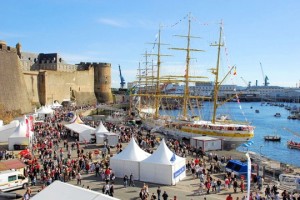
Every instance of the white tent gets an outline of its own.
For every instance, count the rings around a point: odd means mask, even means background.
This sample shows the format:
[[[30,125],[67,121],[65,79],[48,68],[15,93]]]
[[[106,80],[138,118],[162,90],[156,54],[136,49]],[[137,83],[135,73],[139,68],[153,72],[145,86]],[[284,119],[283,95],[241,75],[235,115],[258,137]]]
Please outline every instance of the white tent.
[[[36,111],[36,114],[37,112],[39,118],[44,118],[48,116],[49,114],[50,116],[53,115],[54,112],[55,111],[50,108],[46,106],[42,106],[41,108]]]
[[[8,124],[6,125],[0,126],[0,142],[8,142],[8,138],[12,135],[18,126],[19,125],[19,121],[18,120],[14,120],[12,121]]]
[[[71,134],[76,133],[79,135],[79,142],[91,142],[89,141],[93,138],[92,134],[94,133],[95,129],[95,128],[88,126],[84,124],[79,124],[75,122],[75,123],[63,125],[72,132],[71,133]]]
[[[150,154],[142,150],[136,143],[133,137],[127,146],[123,151],[118,154],[114,155],[110,160],[110,166],[115,174],[116,178],[117,177],[123,178],[125,174],[129,177],[132,172],[134,179],[139,180],[140,178],[140,162],[150,156]]]
[[[84,124],[84,123],[81,119],[80,117],[75,114],[71,121],[70,120],[71,123]]]
[[[109,132],[103,124],[101,120],[100,123],[98,127],[97,127],[95,131],[96,141],[97,144],[103,144],[105,139],[108,137],[103,134],[108,133],[109,133]]]
[[[186,176],[186,159],[176,155],[169,149],[165,143],[164,139],[163,139],[156,151],[149,157],[140,163],[140,180],[142,181],[160,184],[170,185],[174,185],[181,180]]]
[[[109,132],[103,124],[101,120],[100,123],[98,127],[96,128],[95,133],[96,135],[100,134],[109,133]]]
[[[56,100],[50,107],[54,109],[62,107],[61,103],[60,105]]]
[[[33,134],[33,132],[29,130],[31,128],[27,128],[26,122],[24,118],[24,121],[20,122],[18,126],[13,133],[8,139],[8,149],[11,150],[18,150],[16,149],[15,149],[15,145],[19,145],[19,150],[20,148],[20,146],[31,148],[32,144]]]
[[[44,189],[32,197],[30,198],[33,200],[51,200],[55,199],[72,200],[83,200],[81,199],[88,200],[118,200],[118,199],[101,193],[83,188],[59,181],[55,181]]]

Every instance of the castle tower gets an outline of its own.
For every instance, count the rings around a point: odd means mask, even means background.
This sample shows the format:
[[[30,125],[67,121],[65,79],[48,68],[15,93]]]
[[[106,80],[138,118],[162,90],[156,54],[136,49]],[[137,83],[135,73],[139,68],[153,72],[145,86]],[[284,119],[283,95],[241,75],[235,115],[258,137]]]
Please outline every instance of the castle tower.
[[[93,63],[94,69],[94,89],[96,97],[98,102],[103,103],[112,103],[113,101],[113,99],[111,89],[111,64],[109,63]]]

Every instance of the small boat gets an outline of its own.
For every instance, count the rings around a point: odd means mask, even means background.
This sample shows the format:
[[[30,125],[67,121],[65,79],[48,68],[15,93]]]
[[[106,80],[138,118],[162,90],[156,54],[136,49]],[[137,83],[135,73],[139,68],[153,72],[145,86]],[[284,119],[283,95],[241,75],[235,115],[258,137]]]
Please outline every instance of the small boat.
[[[279,113],[277,113],[273,116],[276,117],[281,117],[281,114]]]
[[[294,120],[297,119],[297,116],[295,115],[291,115],[286,118],[290,119]]]
[[[300,150],[300,143],[298,143],[293,141],[289,141],[288,140],[287,145],[290,149],[296,149]]]
[[[268,136],[264,136],[264,140],[266,141],[270,141],[279,142],[281,141],[281,137],[276,135],[266,135]]]
[[[255,113],[259,113],[259,110],[255,110]]]

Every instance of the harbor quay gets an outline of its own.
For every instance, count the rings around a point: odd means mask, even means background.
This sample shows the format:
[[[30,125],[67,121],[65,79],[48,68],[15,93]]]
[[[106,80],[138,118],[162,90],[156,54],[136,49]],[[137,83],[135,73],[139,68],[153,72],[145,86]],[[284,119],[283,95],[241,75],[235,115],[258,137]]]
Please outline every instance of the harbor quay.
[[[172,138],[168,138],[158,133],[152,133],[137,126],[129,126],[123,121],[118,123],[108,122],[104,123],[105,127],[110,127],[112,131],[118,132],[120,127],[127,126],[129,131],[124,134],[120,134],[118,147],[107,148],[106,143],[100,145],[78,142],[63,131],[60,140],[53,136],[53,140],[57,141],[57,145],[50,145],[51,154],[42,154],[38,148],[31,151],[40,167],[49,170],[45,163],[53,163],[54,167],[60,168],[59,162],[54,158],[55,153],[63,160],[68,159],[72,162],[77,163],[84,158],[91,168],[76,167],[77,172],[73,175],[66,178],[61,175],[55,178],[50,176],[42,176],[40,171],[37,175],[36,180],[32,179],[29,184],[32,197],[55,180],[59,180],[83,188],[87,188],[102,193],[103,189],[106,185],[113,185],[114,191],[111,195],[120,199],[150,199],[153,194],[158,198],[157,190],[160,186],[161,196],[165,191],[168,196],[167,199],[225,199],[230,195],[235,199],[243,199],[246,194],[247,187],[245,179],[243,183],[242,177],[236,177],[231,173],[226,173],[223,168],[215,168],[216,164],[215,155],[222,161],[223,165],[229,160],[234,159],[245,160],[245,153],[234,150],[230,151],[218,151],[206,152],[202,155],[188,151],[183,152],[176,148],[177,139]],[[175,152],[186,158],[186,177],[181,180],[173,186],[156,184],[134,180],[134,184],[124,186],[124,181],[123,177],[114,178],[114,169],[112,168],[107,177],[104,173],[109,166],[109,159],[117,154],[121,149],[125,149],[129,141],[132,136],[148,141],[148,137],[156,139],[154,145],[150,148],[146,148],[150,153],[155,150],[158,145],[160,140],[164,137],[169,148]],[[265,179],[261,182],[251,183],[251,191],[253,196],[264,198],[267,196],[265,192],[268,185],[272,188],[274,185],[278,188],[274,193],[270,192],[270,196],[280,195],[281,196],[286,188],[279,185],[278,181],[275,179],[264,177]],[[39,122],[38,128],[35,129],[36,135],[38,141],[45,141],[51,138],[55,131],[51,128],[50,135],[43,135],[43,128],[52,127],[50,124],[56,124],[59,120],[64,119],[69,110],[61,110],[57,109],[55,113],[54,117],[45,119],[45,122]],[[101,176],[96,176],[95,169],[91,167],[93,163],[104,163],[101,172]],[[84,124],[97,126],[97,121],[87,121],[82,117]],[[22,189],[13,192],[23,195],[27,190]],[[268,165],[273,165],[277,161],[265,160]],[[78,182],[76,173],[81,173],[81,181]],[[293,168],[293,173],[299,173],[299,168]],[[220,188],[214,184],[219,180],[221,181]],[[27,158],[21,158],[25,163],[29,163]],[[235,177],[237,182],[236,192],[234,186]],[[197,174],[196,166],[202,167]],[[142,190],[147,194],[141,197]],[[30,174],[30,166],[26,170]],[[145,145],[138,143],[142,147]],[[18,155],[18,151],[13,153]],[[298,198],[298,193],[294,195]],[[211,184],[206,184],[211,181]],[[229,179],[233,180],[228,182]]]

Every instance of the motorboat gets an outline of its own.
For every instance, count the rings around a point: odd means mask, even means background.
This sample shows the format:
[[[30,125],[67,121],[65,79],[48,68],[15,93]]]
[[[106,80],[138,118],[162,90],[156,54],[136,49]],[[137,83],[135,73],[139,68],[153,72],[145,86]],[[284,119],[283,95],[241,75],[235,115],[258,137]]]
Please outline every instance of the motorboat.
[[[279,142],[281,141],[281,137],[276,135],[266,135],[268,136],[264,136],[264,140],[266,141],[270,141]]]
[[[281,117],[281,114],[279,113],[277,113],[273,116],[276,117]]]

